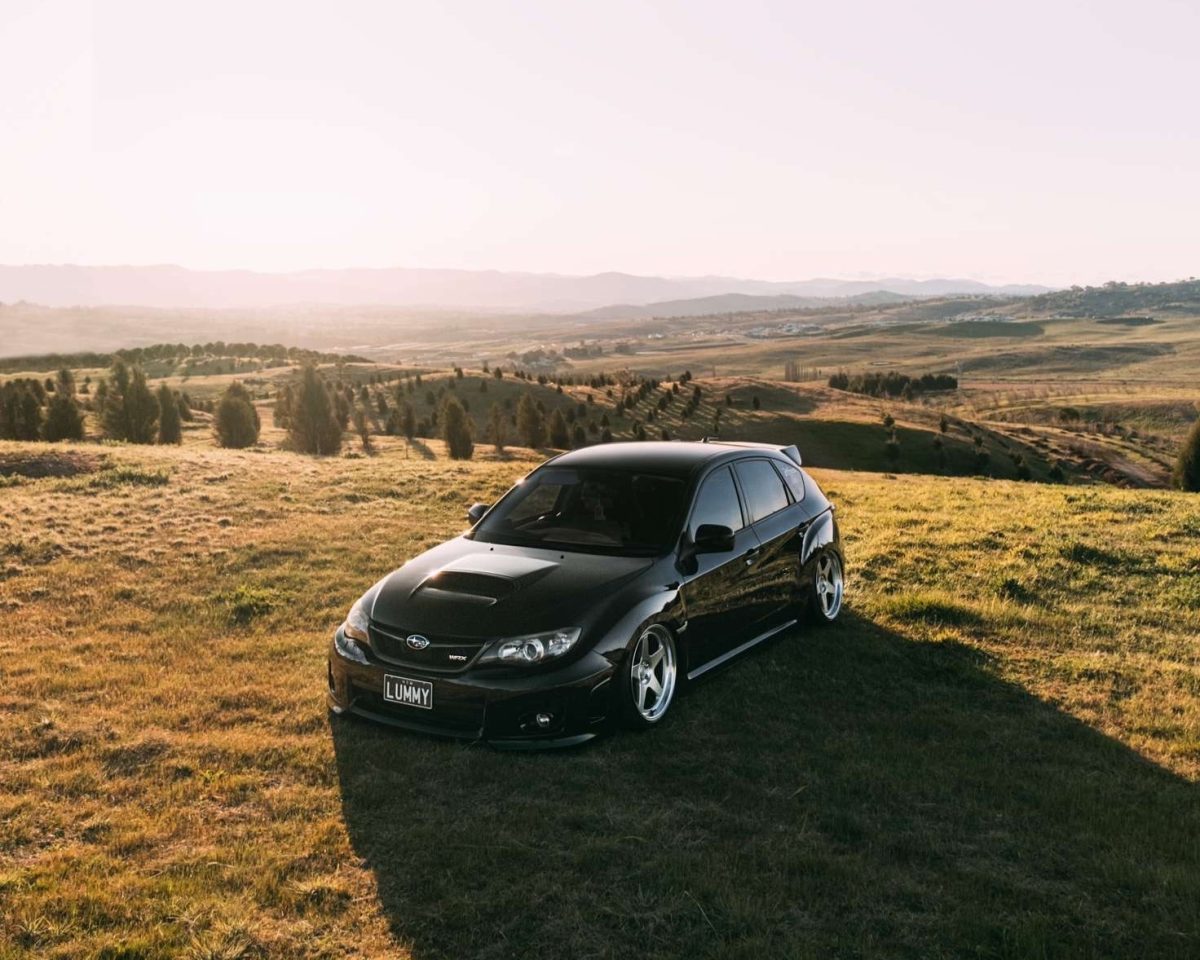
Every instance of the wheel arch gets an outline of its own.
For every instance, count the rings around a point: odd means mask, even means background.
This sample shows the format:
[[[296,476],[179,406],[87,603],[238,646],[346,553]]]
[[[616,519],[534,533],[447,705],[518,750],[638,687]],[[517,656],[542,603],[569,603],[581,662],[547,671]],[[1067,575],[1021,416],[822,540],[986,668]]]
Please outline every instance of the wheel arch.
[[[806,567],[813,558],[822,550],[828,547],[832,547],[839,553],[839,559],[845,560],[841,556],[840,535],[832,507],[824,511],[815,518],[805,532],[801,550],[801,566]]]

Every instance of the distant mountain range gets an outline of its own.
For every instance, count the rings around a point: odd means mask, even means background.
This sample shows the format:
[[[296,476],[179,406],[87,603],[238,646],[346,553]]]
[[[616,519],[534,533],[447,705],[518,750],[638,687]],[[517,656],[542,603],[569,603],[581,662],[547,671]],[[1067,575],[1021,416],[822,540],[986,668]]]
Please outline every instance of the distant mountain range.
[[[802,309],[834,306],[840,304],[849,306],[897,304],[918,299],[915,295],[894,293],[889,291],[873,291],[850,296],[836,297],[798,296],[789,294],[761,295],[735,293],[697,298],[654,302],[646,304],[620,304],[597,308],[577,315],[586,318],[623,320],[701,316],[717,314]]]
[[[940,296],[956,294],[1031,295],[1048,292],[1051,288],[1029,285],[991,286],[974,280],[956,279],[914,280],[894,277],[876,281],[824,279],[778,282],[714,276],[669,278],[611,272],[588,276],[433,269],[321,269],[282,273],[243,271],[199,271],[171,265],[141,266],[0,265],[0,302],[26,301],[55,307],[121,305],[169,308],[258,308],[302,304],[325,305],[386,305],[433,308],[554,313],[574,313],[617,305],[630,306],[737,295],[774,298],[842,298],[883,291],[909,296]],[[772,309],[766,306],[718,307],[716,312],[732,309]]]

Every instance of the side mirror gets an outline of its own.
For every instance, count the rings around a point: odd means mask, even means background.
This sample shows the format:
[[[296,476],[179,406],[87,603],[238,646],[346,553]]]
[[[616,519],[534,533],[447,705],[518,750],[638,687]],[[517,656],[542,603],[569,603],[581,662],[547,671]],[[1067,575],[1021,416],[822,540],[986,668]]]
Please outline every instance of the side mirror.
[[[716,553],[733,551],[735,544],[733,530],[727,526],[715,524],[702,524],[697,529],[694,540],[694,553]]]
[[[472,525],[476,525],[489,509],[489,505],[477,502],[470,506],[467,512],[467,516]]]

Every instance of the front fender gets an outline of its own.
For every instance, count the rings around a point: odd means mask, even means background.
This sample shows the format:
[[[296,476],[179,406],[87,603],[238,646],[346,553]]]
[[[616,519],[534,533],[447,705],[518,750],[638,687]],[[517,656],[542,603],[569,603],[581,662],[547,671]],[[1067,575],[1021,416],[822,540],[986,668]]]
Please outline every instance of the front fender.
[[[684,620],[683,606],[678,586],[663,588],[635,599],[633,603],[615,617],[605,631],[603,638],[593,649],[615,665],[624,658],[630,642],[642,626],[654,623],[663,623],[676,634]]]

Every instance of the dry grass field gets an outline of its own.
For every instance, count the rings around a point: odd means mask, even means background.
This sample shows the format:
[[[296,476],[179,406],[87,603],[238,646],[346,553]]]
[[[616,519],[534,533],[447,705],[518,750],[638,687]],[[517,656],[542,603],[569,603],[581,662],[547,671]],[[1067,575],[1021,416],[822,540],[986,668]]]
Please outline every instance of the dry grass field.
[[[328,719],[323,704],[323,665],[329,633],[361,590],[407,557],[462,529],[466,504],[496,496],[536,461],[529,451],[453,464],[434,441],[412,451],[383,439],[378,455],[312,459],[272,449],[137,448],[109,445],[0,444],[0,958],[395,957],[1196,957],[1200,945],[1200,505],[1186,494],[961,478],[816,471],[841,512],[850,572],[848,616],[828,631],[794,631],[689,692],[664,728],[554,755],[514,755]]]

